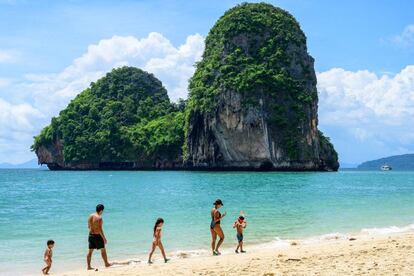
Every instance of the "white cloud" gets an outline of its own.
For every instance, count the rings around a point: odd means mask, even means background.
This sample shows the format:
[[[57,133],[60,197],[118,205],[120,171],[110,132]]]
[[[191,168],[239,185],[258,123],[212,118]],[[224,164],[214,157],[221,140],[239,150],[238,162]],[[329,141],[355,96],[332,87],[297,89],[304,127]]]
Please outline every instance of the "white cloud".
[[[401,34],[398,35],[393,37],[391,40],[394,44],[404,47],[409,47],[414,45],[414,24],[412,24],[405,27]]]
[[[319,108],[319,119],[322,129],[328,129],[343,158],[347,161],[360,161],[353,147],[359,147],[359,154],[364,159],[366,155],[377,157],[385,155],[404,153],[414,149],[414,65],[409,65],[394,76],[384,75],[379,76],[366,70],[354,72],[336,68],[318,74]]]
[[[38,131],[39,126],[34,122],[45,119],[42,113],[31,105],[23,103],[14,105],[7,102],[0,98],[0,153],[1,161],[16,162],[24,161],[28,159],[28,147],[32,141],[33,133],[34,131]]]
[[[37,134],[41,128],[50,122],[50,118],[55,115],[68,104],[70,100],[96,80],[103,76],[113,68],[125,65],[135,66],[152,73],[163,82],[172,100],[187,97],[187,84],[195,69],[193,64],[201,58],[204,47],[204,38],[198,34],[189,36],[183,44],[177,47],[172,44],[169,40],[159,33],[151,33],[146,37],[141,39],[131,36],[115,36],[109,39],[104,39],[95,44],[88,46],[87,51],[61,72],[50,74],[28,74],[24,76],[24,81],[11,83],[8,79],[0,79],[0,142],[0,161],[10,161],[10,152],[19,152],[23,154],[15,154],[15,161],[24,161],[30,158],[29,148],[32,142],[32,136]],[[10,52],[2,51],[0,55],[0,61],[11,62],[13,57]]]
[[[5,64],[14,63],[18,62],[20,58],[20,54],[18,51],[14,50],[4,49],[0,49],[0,65],[1,63]]]
[[[42,106],[42,110],[51,113],[55,113],[66,105],[68,101],[94,81],[101,77],[115,67],[126,65],[135,66],[152,73],[161,80],[167,89],[172,100],[176,100],[181,97],[185,98],[187,94],[187,83],[194,71],[194,63],[201,57],[204,46],[204,40],[202,36],[197,34],[188,37],[185,43],[178,47],[174,47],[169,40],[159,33],[151,33],[145,38],[139,39],[131,36],[125,37],[117,36],[103,40],[96,44],[89,46],[87,52],[77,59],[60,73],[49,75],[25,75],[29,82],[28,87],[33,93],[36,106]]]
[[[42,118],[43,114],[38,110],[28,104],[21,104],[13,105],[1,99],[0,100],[0,110],[3,112],[0,112],[0,124],[2,127],[7,126],[9,129],[14,130],[21,132],[27,132],[32,131],[34,127],[30,120]]]

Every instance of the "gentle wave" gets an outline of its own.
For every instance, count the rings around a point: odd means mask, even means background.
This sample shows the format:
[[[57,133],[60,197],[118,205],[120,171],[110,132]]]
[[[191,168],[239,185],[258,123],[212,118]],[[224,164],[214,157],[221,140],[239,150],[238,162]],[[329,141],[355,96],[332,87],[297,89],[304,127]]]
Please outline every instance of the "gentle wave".
[[[414,231],[414,224],[412,224],[402,227],[393,226],[382,228],[372,228],[362,229],[361,232],[365,234],[373,235],[378,234],[392,234],[409,232]]]

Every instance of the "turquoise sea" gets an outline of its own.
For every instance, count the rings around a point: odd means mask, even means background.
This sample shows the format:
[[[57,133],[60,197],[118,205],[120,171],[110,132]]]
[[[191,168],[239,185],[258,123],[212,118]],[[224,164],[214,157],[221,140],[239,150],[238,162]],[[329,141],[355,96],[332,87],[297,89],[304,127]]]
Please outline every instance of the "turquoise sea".
[[[87,218],[99,202],[105,204],[104,227],[108,240],[108,252],[110,260],[145,259],[152,240],[152,227],[157,217],[164,217],[163,243],[168,253],[208,254],[210,239],[209,225],[211,205],[216,198],[221,198],[225,204],[221,211],[227,211],[228,215],[222,222],[226,236],[224,247],[229,248],[235,245],[235,235],[232,225],[242,209],[247,215],[248,227],[245,233],[246,249],[255,244],[270,244],[280,240],[308,238],[331,233],[359,233],[362,229],[371,233],[413,228],[414,218],[414,172],[348,171],[328,173],[184,172],[173,171],[115,172],[111,171],[71,172],[62,172],[43,170],[0,170],[0,275],[15,275],[38,274],[43,264],[42,257],[46,241],[51,238],[56,241],[52,272],[84,269],[87,246]],[[103,266],[99,254],[95,253],[92,264]],[[161,258],[157,252],[154,258]]]

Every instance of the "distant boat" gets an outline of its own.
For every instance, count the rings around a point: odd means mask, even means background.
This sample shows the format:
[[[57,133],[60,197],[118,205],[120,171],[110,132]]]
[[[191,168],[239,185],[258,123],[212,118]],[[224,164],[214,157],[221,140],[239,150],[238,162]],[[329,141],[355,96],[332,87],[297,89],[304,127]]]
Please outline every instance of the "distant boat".
[[[388,165],[383,165],[382,167],[381,165],[381,170],[384,171],[388,171],[392,170],[392,167]]]

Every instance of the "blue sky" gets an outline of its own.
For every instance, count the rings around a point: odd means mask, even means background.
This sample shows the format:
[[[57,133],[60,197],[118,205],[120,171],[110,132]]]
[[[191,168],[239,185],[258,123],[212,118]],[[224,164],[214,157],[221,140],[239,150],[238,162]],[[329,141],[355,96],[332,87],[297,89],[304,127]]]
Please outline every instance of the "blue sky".
[[[203,39],[216,20],[229,8],[242,1],[169,1],[165,0],[131,1],[48,1],[0,0],[0,106],[3,110],[0,120],[0,163],[8,161],[15,163],[34,158],[28,149],[32,137],[61,109],[92,80],[99,77],[113,66],[128,64],[142,67],[159,75],[173,99],[185,95],[185,81],[191,74],[192,63],[199,59]],[[320,97],[320,127],[333,141],[339,152],[341,162],[354,163],[391,154],[414,152],[413,120],[414,106],[414,59],[414,1],[327,1],[289,0],[291,1],[267,1],[287,10],[297,18],[308,39],[308,50],[315,59],[315,68],[318,73]],[[182,70],[179,76],[168,73],[175,68]],[[157,48],[157,55],[150,50]]]

